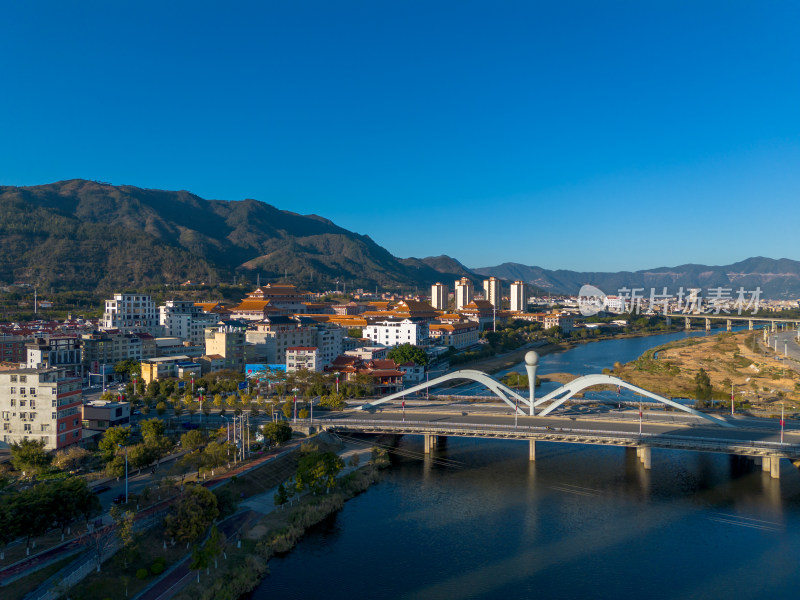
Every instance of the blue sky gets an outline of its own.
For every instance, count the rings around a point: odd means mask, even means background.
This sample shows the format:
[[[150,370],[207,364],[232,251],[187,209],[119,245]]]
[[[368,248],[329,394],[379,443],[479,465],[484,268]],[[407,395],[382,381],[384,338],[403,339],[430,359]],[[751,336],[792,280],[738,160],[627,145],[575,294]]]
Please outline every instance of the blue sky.
[[[33,185],[77,177],[160,189],[185,189],[210,199],[255,198],[295,212],[319,214],[374,239],[399,257],[451,254],[472,268],[510,262],[580,270],[621,270],[694,263],[725,264],[756,255],[800,259],[798,240],[800,172],[800,5],[796,2],[470,2],[365,0],[360,2],[19,2],[0,5],[0,185]]]

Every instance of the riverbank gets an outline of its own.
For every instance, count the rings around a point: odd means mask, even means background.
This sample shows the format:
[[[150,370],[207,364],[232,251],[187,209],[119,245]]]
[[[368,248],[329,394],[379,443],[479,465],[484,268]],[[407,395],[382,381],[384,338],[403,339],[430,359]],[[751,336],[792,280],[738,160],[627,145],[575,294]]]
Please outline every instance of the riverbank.
[[[246,529],[233,545],[230,539],[224,560],[219,560],[213,570],[206,568],[206,572],[173,596],[178,600],[234,600],[251,591],[269,574],[268,561],[274,556],[289,553],[303,537],[307,531],[341,509],[347,501],[367,490],[371,485],[379,480],[380,470],[389,465],[385,452],[373,453],[371,462],[359,469],[351,463],[353,470],[339,478],[334,492],[321,496],[305,495],[294,501],[291,506],[274,507],[261,516],[249,519]]]
[[[612,340],[646,337],[680,332],[679,327],[669,330],[646,332],[623,333],[612,336],[602,336],[577,340],[570,340],[538,346],[534,343],[528,344],[516,350],[500,355],[475,360],[459,364],[458,369],[464,368],[477,369],[492,374],[512,368],[523,361],[526,353],[532,349],[542,356],[558,351],[566,351],[577,346],[589,343]]]

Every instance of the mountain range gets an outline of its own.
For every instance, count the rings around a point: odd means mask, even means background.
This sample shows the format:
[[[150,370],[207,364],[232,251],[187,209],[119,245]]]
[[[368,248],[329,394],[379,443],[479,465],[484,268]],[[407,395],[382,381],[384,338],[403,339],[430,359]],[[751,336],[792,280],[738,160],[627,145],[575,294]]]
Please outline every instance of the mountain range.
[[[314,289],[332,289],[336,282],[352,287],[410,288],[475,275],[454,259],[445,257],[398,259],[366,235],[355,234],[318,215],[301,215],[252,199],[237,201],[207,200],[185,191],[162,191],[83,180],[69,180],[41,186],[21,187],[0,186],[0,283],[23,282],[54,290],[86,290],[103,292],[139,289],[166,284],[178,284],[188,280],[215,284],[244,276],[253,282],[276,280],[287,276],[291,282]]]
[[[657,294],[662,293],[664,286],[669,294],[677,294],[679,287],[705,289],[718,287],[732,288],[734,297],[741,286],[748,291],[761,288],[763,298],[784,299],[800,298],[800,261],[754,257],[728,265],[712,266],[693,264],[628,272],[581,272],[565,270],[549,270],[534,266],[528,266],[516,263],[504,263],[498,266],[473,269],[478,274],[484,276],[493,275],[501,279],[520,280],[539,287],[551,293],[577,295],[582,285],[589,284],[596,286],[607,294],[614,294],[621,288],[645,288],[645,294],[649,296],[651,288],[655,288]]]
[[[56,291],[78,290],[103,293],[179,284],[187,280],[216,284],[244,277],[253,284],[259,276],[264,282],[284,279],[313,290],[331,289],[339,283],[350,288],[424,288],[440,280],[452,288],[454,280],[467,276],[477,284],[486,276],[527,282],[533,293],[576,294],[583,284],[593,284],[609,294],[623,287],[658,288],[677,294],[677,288],[742,287],[749,290],[761,287],[764,297],[780,298],[800,297],[800,262],[788,259],[752,258],[726,266],[685,265],[630,272],[582,272],[546,269],[514,263],[471,269],[449,256],[397,258],[366,235],[351,232],[318,215],[302,215],[251,199],[237,201],[207,200],[185,191],[163,191],[77,179],[38,186],[22,187],[0,186],[0,285],[21,282]]]

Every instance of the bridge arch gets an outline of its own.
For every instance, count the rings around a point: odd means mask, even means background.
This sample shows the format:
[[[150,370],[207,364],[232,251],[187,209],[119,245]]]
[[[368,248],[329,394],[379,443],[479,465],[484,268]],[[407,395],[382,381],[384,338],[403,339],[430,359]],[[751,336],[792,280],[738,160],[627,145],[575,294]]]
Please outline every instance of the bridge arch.
[[[421,391],[448,381],[459,380],[470,380],[484,385],[504,402],[521,414],[523,414],[518,405],[522,404],[529,407],[530,401],[489,375],[480,371],[465,369],[446,374],[431,380],[392,394],[360,406],[357,410],[367,410],[382,403],[393,400]]]
[[[534,402],[534,407],[553,401],[538,416],[546,416],[576,394],[590,387],[601,385],[614,385],[628,389],[661,403],[713,422],[724,427],[733,427],[735,426],[723,420],[690,408],[613,376],[599,374],[580,376]]]

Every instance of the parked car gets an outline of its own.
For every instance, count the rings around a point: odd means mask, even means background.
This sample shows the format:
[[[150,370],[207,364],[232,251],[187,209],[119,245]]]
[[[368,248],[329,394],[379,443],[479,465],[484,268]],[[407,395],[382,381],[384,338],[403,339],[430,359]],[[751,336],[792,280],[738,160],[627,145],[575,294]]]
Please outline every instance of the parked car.
[[[126,498],[125,494],[120,494],[116,496],[115,496],[112,501],[115,504],[121,504],[125,502]]]
[[[92,489],[93,493],[98,494],[107,491],[111,489],[110,485],[101,485]]]

